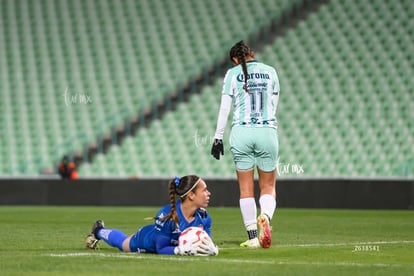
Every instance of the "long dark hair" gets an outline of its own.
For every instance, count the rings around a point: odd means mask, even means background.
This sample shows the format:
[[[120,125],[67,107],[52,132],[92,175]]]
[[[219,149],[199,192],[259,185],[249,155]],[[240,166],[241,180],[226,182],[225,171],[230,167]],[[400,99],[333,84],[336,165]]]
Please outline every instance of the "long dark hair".
[[[176,195],[178,195],[181,201],[184,201],[190,191],[194,191],[197,187],[196,187],[201,177],[194,175],[188,175],[180,178],[178,177],[169,181],[169,191],[170,205],[171,209],[170,213],[163,218],[165,220],[172,219],[177,226],[179,222],[178,215],[176,209]]]
[[[244,76],[244,84],[243,88],[247,93],[248,91],[247,82],[248,74],[246,62],[246,57],[251,55],[252,49],[242,40],[238,42],[230,49],[229,56],[230,54],[230,59],[233,63],[233,58],[237,58],[242,67],[243,72]]]

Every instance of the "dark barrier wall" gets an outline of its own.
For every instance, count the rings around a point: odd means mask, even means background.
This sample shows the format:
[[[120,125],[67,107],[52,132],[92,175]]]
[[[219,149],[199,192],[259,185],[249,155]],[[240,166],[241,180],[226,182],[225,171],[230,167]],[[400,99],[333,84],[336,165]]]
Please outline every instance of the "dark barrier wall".
[[[63,205],[108,206],[160,206],[168,203],[168,180],[156,179],[126,180],[114,179],[97,179],[73,181],[54,179],[16,179],[8,180],[3,178],[0,182],[0,205]],[[277,181],[277,201],[278,207],[310,208],[339,208],[362,209],[414,209],[414,180],[332,179],[283,179]],[[239,194],[237,182],[233,180],[206,179],[207,185],[212,194],[209,206],[238,206],[239,200]]]

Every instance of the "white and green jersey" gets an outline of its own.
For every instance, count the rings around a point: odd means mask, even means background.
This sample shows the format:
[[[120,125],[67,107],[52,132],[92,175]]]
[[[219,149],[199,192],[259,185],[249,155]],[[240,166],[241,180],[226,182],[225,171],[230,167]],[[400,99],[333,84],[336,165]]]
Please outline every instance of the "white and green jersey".
[[[224,78],[221,103],[215,138],[222,139],[224,129],[226,124],[231,102],[233,103],[233,119],[232,126],[239,125],[263,127],[261,126],[277,128],[276,112],[280,88],[278,77],[276,71],[273,67],[254,60],[246,62],[248,72],[247,81],[248,93],[243,88],[245,84],[242,66],[238,65],[228,70]]]
[[[228,70],[224,79],[222,94],[227,94],[233,97],[233,106],[234,110],[233,121],[232,125],[263,125],[276,126],[277,123],[275,114],[277,106],[280,87],[278,77],[275,68],[254,60],[247,62],[247,83],[248,93],[243,89],[244,83],[244,76],[241,65],[236,66]]]

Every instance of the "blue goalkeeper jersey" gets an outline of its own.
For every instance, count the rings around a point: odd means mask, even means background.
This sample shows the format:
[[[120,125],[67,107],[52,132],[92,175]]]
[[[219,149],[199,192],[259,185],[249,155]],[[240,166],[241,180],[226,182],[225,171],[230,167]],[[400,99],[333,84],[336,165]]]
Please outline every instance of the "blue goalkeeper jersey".
[[[130,245],[131,251],[136,252],[136,251],[149,253],[168,254],[174,254],[174,249],[178,244],[178,239],[182,231],[188,227],[195,226],[203,228],[211,238],[211,227],[212,221],[210,216],[206,210],[201,208],[196,210],[194,218],[191,222],[187,221],[181,211],[181,201],[176,201],[176,209],[179,220],[178,228],[173,219],[163,220],[164,217],[169,214],[171,209],[169,204],[164,206],[163,208],[159,210],[155,218],[155,223],[150,225],[145,226],[139,230],[131,239]]]

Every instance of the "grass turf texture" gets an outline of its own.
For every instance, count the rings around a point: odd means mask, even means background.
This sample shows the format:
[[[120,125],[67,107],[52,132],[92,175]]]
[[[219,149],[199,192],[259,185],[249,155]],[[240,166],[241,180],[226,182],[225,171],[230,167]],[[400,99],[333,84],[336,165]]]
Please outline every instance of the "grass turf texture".
[[[100,242],[101,249],[97,251],[84,249],[84,237],[89,233],[91,226],[96,219],[104,219],[107,228],[116,228],[130,234],[149,222],[143,218],[154,215],[158,208],[130,207],[16,207],[2,206],[0,210],[1,228],[0,275],[193,275],[334,275],[414,275],[414,213],[410,211],[375,211],[345,210],[291,209],[278,209],[272,222],[273,243],[270,249],[249,249],[239,248],[239,243],[246,239],[239,208],[208,208],[213,218],[213,238],[220,248],[220,256],[210,257],[168,256],[164,255],[123,253]]]

